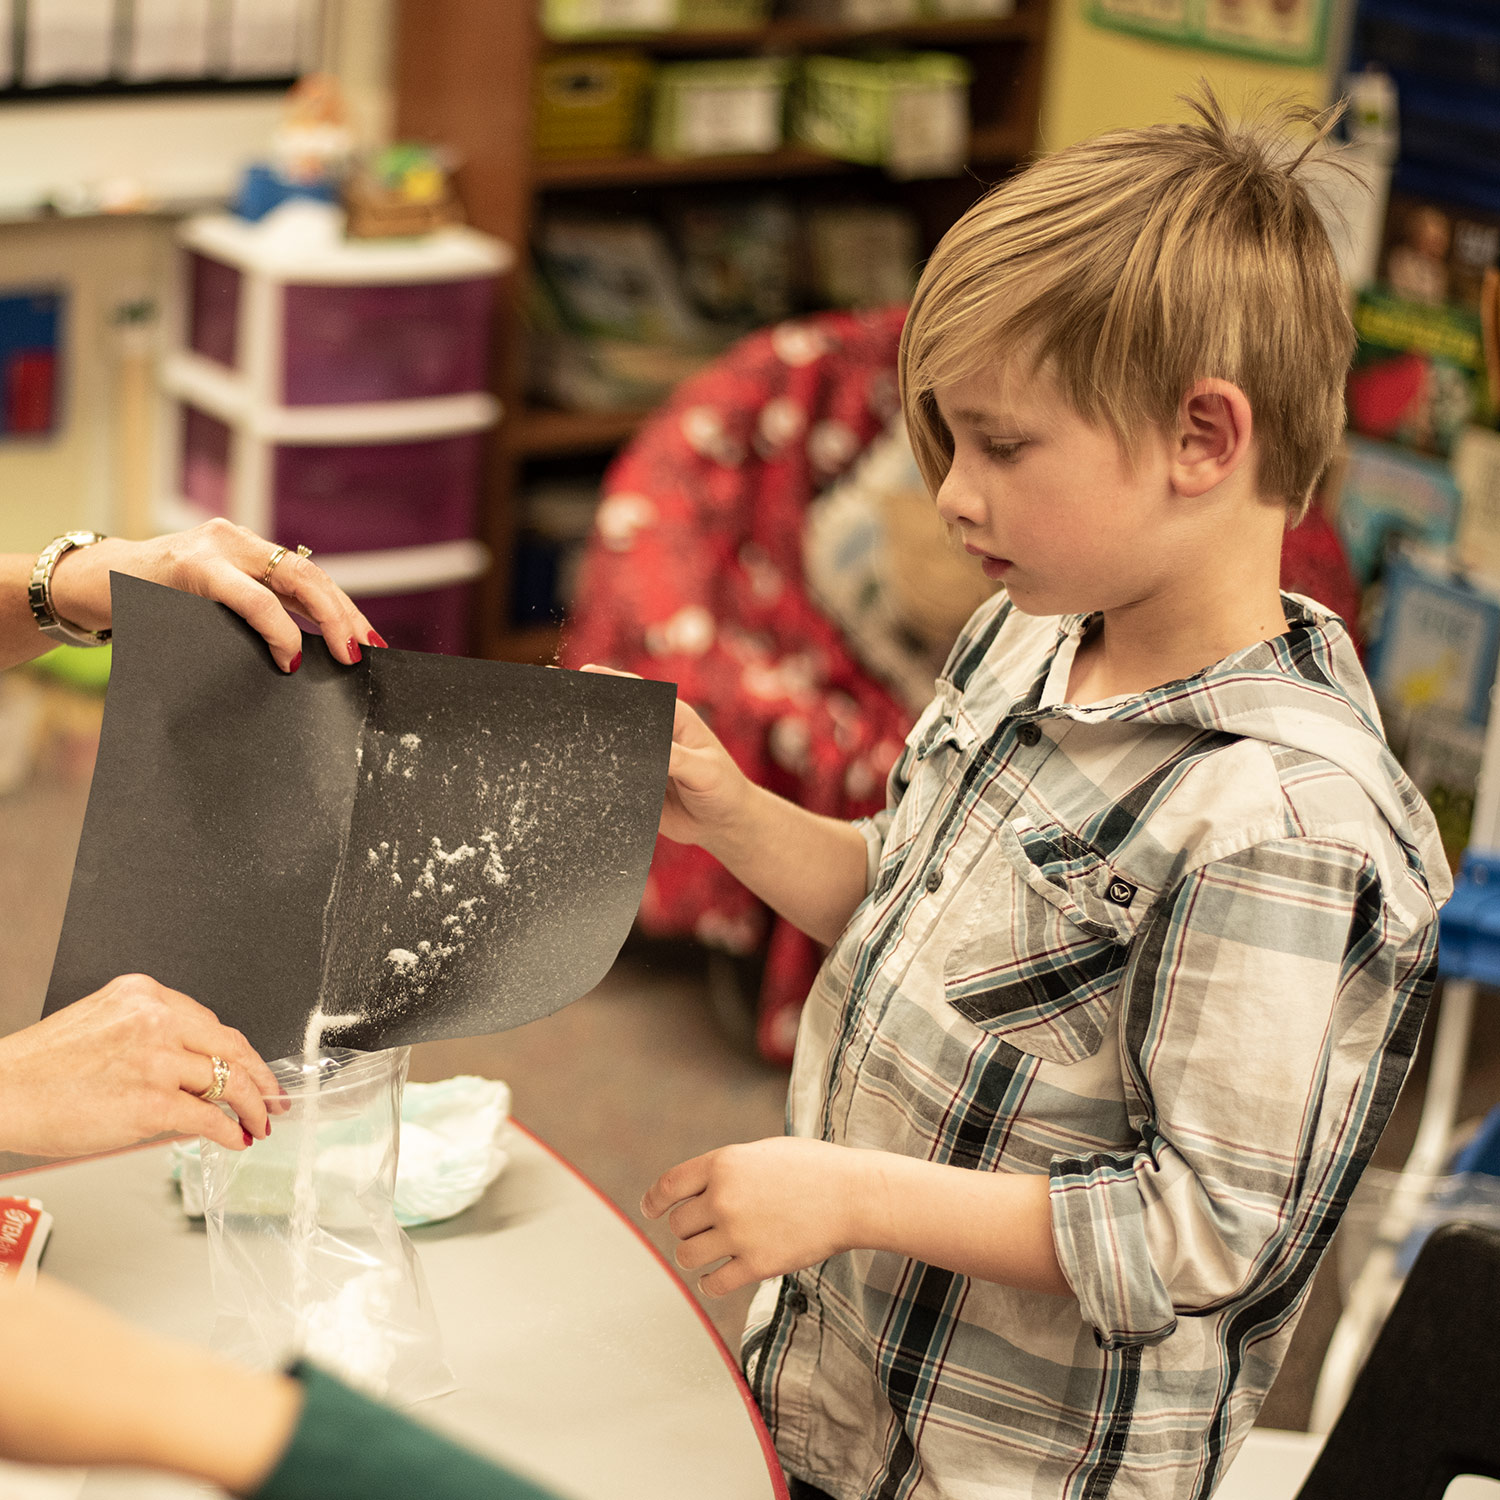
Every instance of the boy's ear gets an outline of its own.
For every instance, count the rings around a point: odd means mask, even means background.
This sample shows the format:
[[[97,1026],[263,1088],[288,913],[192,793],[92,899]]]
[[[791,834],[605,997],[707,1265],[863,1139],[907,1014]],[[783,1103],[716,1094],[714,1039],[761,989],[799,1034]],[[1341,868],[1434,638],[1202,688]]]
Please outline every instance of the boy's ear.
[[[1204,379],[1195,383],[1183,396],[1178,413],[1178,430],[1171,465],[1172,488],[1179,494],[1192,499],[1202,495],[1224,481],[1249,459],[1253,427],[1251,405],[1241,389],[1232,383],[1221,379]]]

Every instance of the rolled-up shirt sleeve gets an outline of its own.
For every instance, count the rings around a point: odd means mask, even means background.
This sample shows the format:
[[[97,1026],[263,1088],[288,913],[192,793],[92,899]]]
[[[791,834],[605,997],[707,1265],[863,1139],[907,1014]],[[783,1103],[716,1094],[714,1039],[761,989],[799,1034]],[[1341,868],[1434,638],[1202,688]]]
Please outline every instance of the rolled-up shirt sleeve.
[[[1059,1262],[1103,1348],[1154,1343],[1168,1336],[1182,1316],[1207,1315],[1232,1304],[1297,1296],[1306,1285],[1390,1114],[1415,1048],[1436,970],[1436,921],[1410,931],[1395,923],[1369,853],[1337,839],[1306,837],[1270,840],[1197,869],[1166,896],[1136,937],[1119,988],[1119,1036],[1128,1107],[1140,1141],[1134,1152],[1054,1158],[1050,1172],[1051,1219]]]

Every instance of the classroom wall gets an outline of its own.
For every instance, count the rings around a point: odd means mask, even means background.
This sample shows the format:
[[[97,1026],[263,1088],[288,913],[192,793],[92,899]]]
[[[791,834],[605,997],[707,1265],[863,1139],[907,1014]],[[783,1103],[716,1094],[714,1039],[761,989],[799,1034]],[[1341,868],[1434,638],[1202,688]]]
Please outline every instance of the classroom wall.
[[[67,288],[60,380],[61,404],[59,430],[49,437],[0,440],[0,552],[37,550],[60,531],[82,527],[117,532],[115,392],[121,337],[112,320],[120,304],[159,294],[169,262],[170,234],[161,220],[100,218],[64,224],[14,224],[0,227],[0,287]]]
[[[48,439],[0,440],[0,552],[37,550],[62,530],[85,527],[117,532],[122,529],[120,441],[115,418],[121,337],[113,318],[121,305],[143,297],[166,298],[170,282],[173,219],[162,217],[107,217],[14,221],[43,192],[117,176],[133,176],[161,197],[206,199],[229,194],[244,163],[262,152],[281,114],[279,96],[254,94],[117,99],[64,104],[12,104],[0,108],[0,287],[63,286],[67,291],[61,430]],[[328,11],[327,51],[343,87],[358,140],[372,145],[388,138],[390,117],[390,30],[394,0],[343,0]]]
[[[1319,68],[1296,67],[1247,59],[1230,54],[1162,43],[1098,27],[1087,18],[1088,0],[1053,0],[1041,124],[1043,148],[1053,150],[1106,130],[1184,118],[1187,112],[1175,98],[1206,77],[1231,106],[1257,90],[1267,89],[1321,105],[1331,99],[1347,33],[1348,5],[1339,0],[1330,27],[1329,63]]]

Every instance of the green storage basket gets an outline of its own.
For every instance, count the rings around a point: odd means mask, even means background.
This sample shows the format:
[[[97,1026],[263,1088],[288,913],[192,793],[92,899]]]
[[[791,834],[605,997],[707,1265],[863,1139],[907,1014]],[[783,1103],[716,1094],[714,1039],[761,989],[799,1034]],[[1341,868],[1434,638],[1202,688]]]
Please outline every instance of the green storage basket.
[[[673,29],[677,24],[680,0],[543,0],[541,11],[542,29],[548,37],[558,40],[572,40],[594,36],[656,33]],[[521,0],[497,0],[502,4],[518,4]]]
[[[651,145],[655,154],[666,157],[703,156],[766,153],[782,145],[786,89],[793,72],[788,60],[775,57],[667,64],[656,69]]]
[[[967,147],[967,88],[972,71],[964,58],[945,53],[925,52],[852,58],[818,55],[806,57],[793,118],[793,134],[803,144],[841,159],[885,168],[900,176],[940,175],[961,168]]]
[[[632,53],[579,53],[545,60],[537,65],[534,87],[534,142],[537,155],[544,158],[597,157],[623,154],[640,144],[652,70],[648,59]]]
[[[681,31],[727,31],[753,29],[765,24],[770,14],[770,0],[678,0],[675,30]]]
[[[770,17],[770,0],[542,0],[542,26],[546,35],[556,40],[574,40],[593,36],[647,34],[668,31],[727,31],[757,28]]]

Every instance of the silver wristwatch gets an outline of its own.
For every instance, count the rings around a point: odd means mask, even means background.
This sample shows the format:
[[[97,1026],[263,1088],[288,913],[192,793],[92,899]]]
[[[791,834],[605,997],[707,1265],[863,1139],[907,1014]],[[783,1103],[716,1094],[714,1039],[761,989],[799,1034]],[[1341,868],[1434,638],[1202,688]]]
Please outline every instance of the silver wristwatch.
[[[60,535],[42,551],[33,567],[28,584],[28,600],[38,627],[44,635],[61,643],[89,647],[102,645],[110,641],[112,633],[109,629],[99,631],[88,630],[59,617],[53,604],[52,595],[53,574],[58,561],[67,551],[106,540],[103,535],[92,531],[76,531]]]

